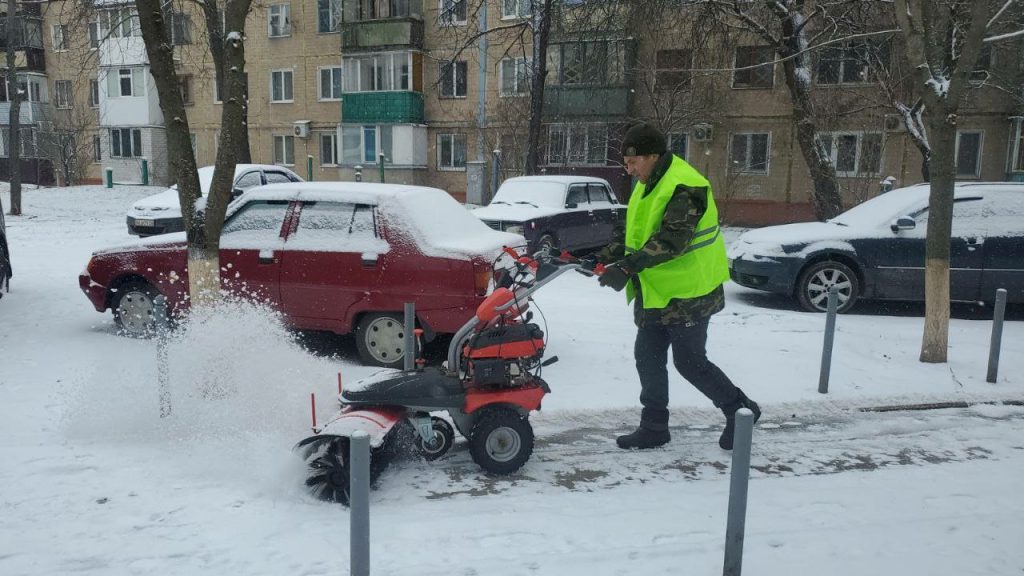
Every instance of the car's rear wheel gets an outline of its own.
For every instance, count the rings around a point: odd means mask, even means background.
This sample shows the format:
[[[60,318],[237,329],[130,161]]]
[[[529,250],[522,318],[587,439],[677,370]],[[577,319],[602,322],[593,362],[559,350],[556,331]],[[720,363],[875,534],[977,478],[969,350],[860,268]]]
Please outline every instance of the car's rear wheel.
[[[140,281],[133,281],[120,286],[113,295],[111,308],[114,316],[115,322],[123,334],[134,337],[148,337],[155,334],[157,327],[157,319],[155,307],[155,299],[159,292],[150,284]]]
[[[395,368],[403,368],[405,341],[404,336],[404,322],[401,316],[395,313],[372,313],[363,316],[356,329],[356,342],[359,355],[364,364]]]
[[[537,240],[537,251],[547,253],[558,250],[558,243],[554,236],[550,234],[544,234]]]
[[[852,307],[860,294],[859,280],[855,272],[848,266],[840,262],[827,260],[815,263],[803,270],[798,281],[797,290],[797,298],[802,307],[809,311],[816,312],[822,312],[827,311],[829,289],[835,288],[838,294],[837,312],[845,312]]]

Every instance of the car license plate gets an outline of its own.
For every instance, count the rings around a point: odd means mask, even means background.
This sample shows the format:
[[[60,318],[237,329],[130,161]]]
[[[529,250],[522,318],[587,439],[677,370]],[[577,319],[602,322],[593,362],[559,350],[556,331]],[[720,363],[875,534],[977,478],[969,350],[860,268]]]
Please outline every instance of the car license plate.
[[[152,227],[155,225],[155,221],[151,219],[136,219],[134,222],[135,226],[142,227]]]

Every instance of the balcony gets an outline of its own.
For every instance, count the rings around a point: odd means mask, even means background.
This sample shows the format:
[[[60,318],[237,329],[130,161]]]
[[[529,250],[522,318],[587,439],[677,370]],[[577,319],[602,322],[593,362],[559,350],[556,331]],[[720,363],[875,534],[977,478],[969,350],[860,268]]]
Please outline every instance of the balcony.
[[[391,91],[387,92],[355,92],[342,94],[342,121],[346,123],[412,123],[419,124],[424,122],[424,102],[422,93],[409,91]]]
[[[424,25],[422,20],[414,18],[392,18],[394,19],[371,20],[343,23],[341,26],[343,51],[347,52],[370,51],[378,51],[384,49],[401,47],[406,48],[422,48],[424,39]]]
[[[44,102],[27,102],[23,101],[20,105],[19,110],[19,119],[22,126],[27,126],[46,119],[49,104]],[[8,125],[10,113],[10,102],[4,101],[0,103],[0,125]]]
[[[549,118],[582,117],[611,117],[628,115],[630,109],[631,99],[629,86],[561,85],[563,86],[546,86],[544,96],[544,115]]]

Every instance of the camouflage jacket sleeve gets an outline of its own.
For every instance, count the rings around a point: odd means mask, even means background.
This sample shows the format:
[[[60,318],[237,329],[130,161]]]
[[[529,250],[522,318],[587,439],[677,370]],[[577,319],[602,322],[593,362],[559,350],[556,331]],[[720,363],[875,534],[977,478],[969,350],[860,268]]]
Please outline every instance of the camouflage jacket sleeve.
[[[666,206],[660,227],[640,250],[623,258],[620,263],[632,273],[664,263],[682,254],[690,243],[698,223],[705,213],[707,205],[707,188],[694,188],[680,184]]]

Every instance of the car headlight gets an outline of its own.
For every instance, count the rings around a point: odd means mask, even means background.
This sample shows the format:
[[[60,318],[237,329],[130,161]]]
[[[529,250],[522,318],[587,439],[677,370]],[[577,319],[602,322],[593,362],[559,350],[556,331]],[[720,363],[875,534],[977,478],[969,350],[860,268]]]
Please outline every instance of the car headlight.
[[[524,232],[524,225],[520,223],[515,224],[506,224],[503,230],[510,233],[522,235]]]
[[[744,240],[740,238],[729,246],[727,250],[727,256],[729,260],[741,260],[745,259],[755,261],[771,261],[777,258],[786,256],[786,253],[778,242],[752,242]]]

